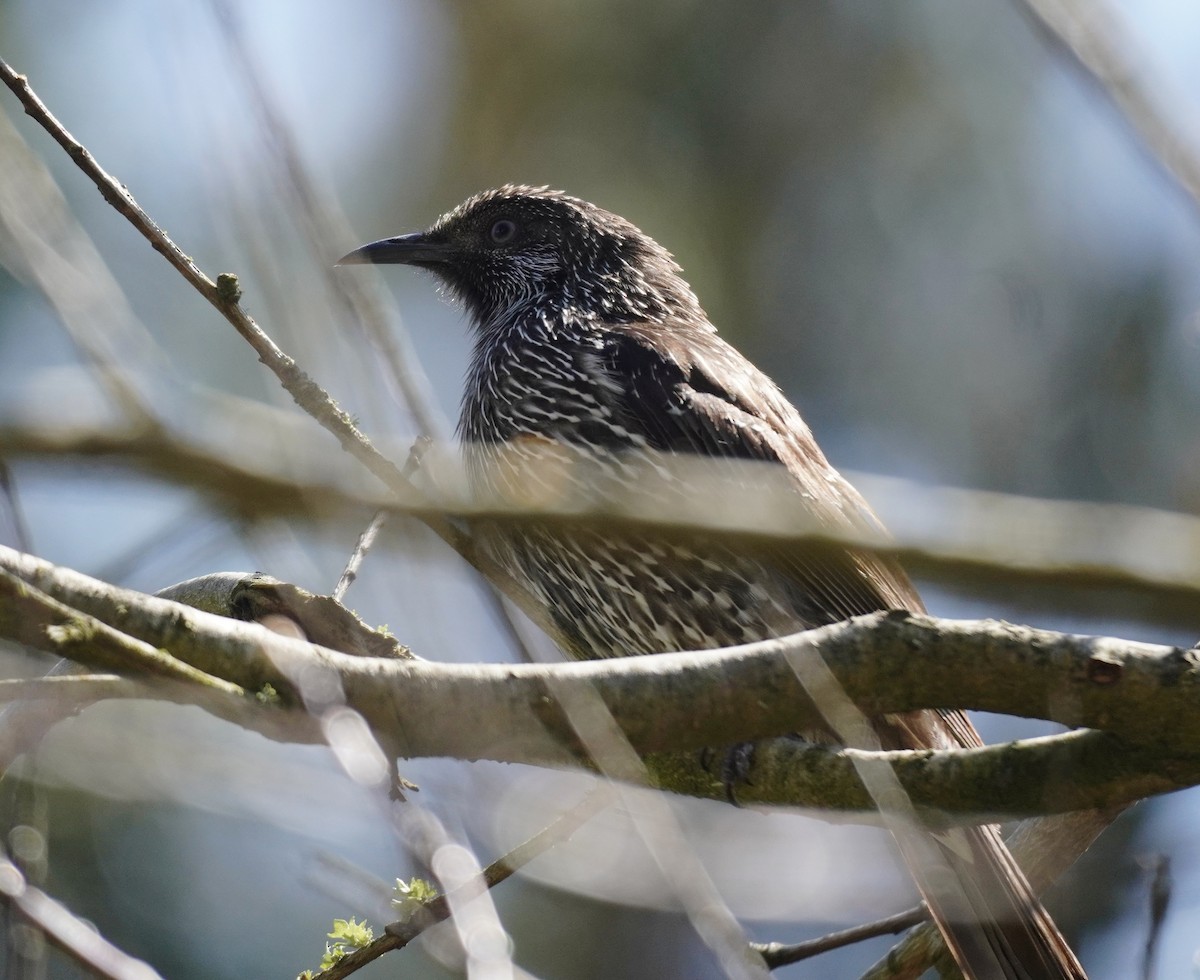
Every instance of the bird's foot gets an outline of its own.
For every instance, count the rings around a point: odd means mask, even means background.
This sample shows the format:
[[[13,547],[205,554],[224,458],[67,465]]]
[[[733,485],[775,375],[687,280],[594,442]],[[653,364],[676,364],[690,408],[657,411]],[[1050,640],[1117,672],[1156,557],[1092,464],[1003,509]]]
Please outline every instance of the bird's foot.
[[[749,775],[753,767],[755,748],[754,742],[743,742],[718,750],[707,748],[701,751],[701,765],[720,780],[725,792],[726,799],[734,806],[740,806],[736,796],[737,787],[743,785],[752,785]]]

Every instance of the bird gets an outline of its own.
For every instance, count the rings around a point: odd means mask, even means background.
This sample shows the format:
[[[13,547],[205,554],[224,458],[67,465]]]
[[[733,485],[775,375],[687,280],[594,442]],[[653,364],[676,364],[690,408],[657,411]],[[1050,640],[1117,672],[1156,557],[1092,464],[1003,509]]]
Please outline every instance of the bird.
[[[883,527],[863,497],[828,462],[798,410],[769,377],[719,335],[670,252],[628,220],[587,201],[547,187],[508,184],[470,197],[419,232],[373,241],[345,255],[338,263],[404,264],[430,272],[467,313],[474,339],[457,428],[472,485],[481,492],[533,496],[566,478],[618,485],[627,492],[662,493],[654,460],[695,457],[715,465],[754,465],[774,474],[817,525],[837,531],[877,533]],[[588,659],[719,648],[782,636],[882,610],[925,611],[917,589],[894,559],[855,549],[816,549],[781,543],[751,547],[715,537],[614,529],[595,522],[490,522],[478,526],[479,547],[538,603],[568,657]],[[983,978],[1086,978],[1082,968],[993,826],[955,828],[941,847],[969,897],[968,921],[949,912],[934,890],[921,887],[946,944],[965,976]],[[885,747],[919,749],[983,745],[964,713],[929,710],[871,720]]]

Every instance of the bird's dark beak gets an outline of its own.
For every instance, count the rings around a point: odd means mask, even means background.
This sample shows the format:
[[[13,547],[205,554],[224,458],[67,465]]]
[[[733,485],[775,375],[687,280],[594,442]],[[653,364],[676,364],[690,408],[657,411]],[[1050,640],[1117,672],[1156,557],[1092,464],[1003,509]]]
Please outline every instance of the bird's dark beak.
[[[424,233],[419,232],[376,241],[365,245],[349,253],[338,260],[337,265],[360,264],[406,264],[422,266],[443,264],[450,261],[453,251],[447,243],[431,239]]]

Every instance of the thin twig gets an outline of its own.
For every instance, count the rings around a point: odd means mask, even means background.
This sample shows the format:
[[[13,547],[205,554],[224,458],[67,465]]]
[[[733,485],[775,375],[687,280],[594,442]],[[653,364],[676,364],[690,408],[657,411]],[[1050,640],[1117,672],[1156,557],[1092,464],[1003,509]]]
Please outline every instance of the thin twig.
[[[1170,857],[1165,854],[1157,854],[1151,867],[1152,874],[1148,896],[1150,919],[1143,959],[1142,980],[1152,980],[1154,973],[1154,963],[1173,890],[1173,885],[1170,870]]]
[[[0,458],[0,496],[5,502],[14,536],[16,545],[21,551],[33,551],[31,534],[23,514],[19,499],[15,482],[12,477],[11,469],[4,460]]]
[[[356,579],[363,560],[373,545],[377,536],[387,522],[388,512],[380,509],[373,516],[368,525],[361,534],[332,594],[332,598],[339,602],[343,600],[346,593]],[[410,450],[408,457],[402,470],[402,475],[410,480],[419,468],[422,457],[433,441],[428,437],[423,436],[418,438]]]
[[[386,511],[380,510],[375,513],[365,529],[360,533],[350,557],[332,593],[332,598],[339,602],[343,601],[348,590],[356,580],[364,558],[373,546],[379,533],[387,522],[388,515]]]
[[[755,943],[751,946],[761,955],[771,969],[775,969],[840,948],[884,935],[894,934],[928,919],[928,910],[924,905],[920,905],[886,918],[825,935],[816,939],[794,944],[766,943]]]

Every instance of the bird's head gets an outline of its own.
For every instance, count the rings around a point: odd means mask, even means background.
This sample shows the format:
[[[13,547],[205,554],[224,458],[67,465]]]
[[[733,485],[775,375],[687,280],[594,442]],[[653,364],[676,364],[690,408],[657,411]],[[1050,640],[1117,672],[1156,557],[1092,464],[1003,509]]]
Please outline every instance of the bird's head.
[[[582,200],[545,188],[509,185],[474,196],[438,219],[428,230],[370,243],[344,256],[339,263],[402,263],[432,270],[465,305],[477,326],[486,330],[509,321],[526,308],[539,314],[593,318],[608,322],[657,321],[673,317],[703,317],[693,293],[680,276],[680,268],[668,252],[627,220]]]

